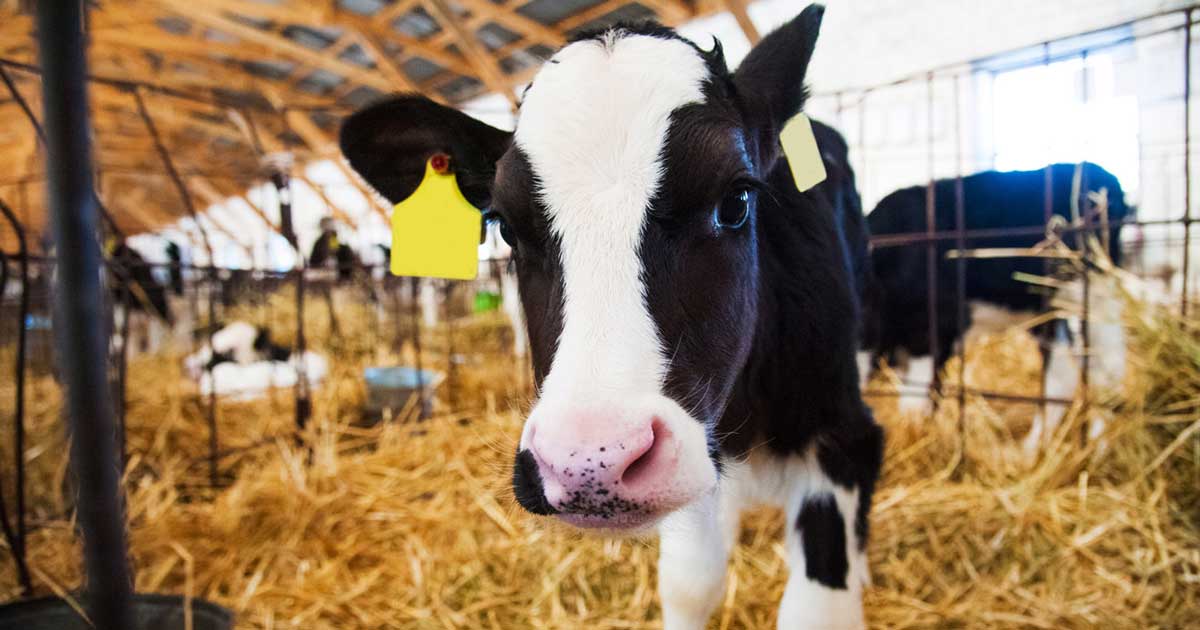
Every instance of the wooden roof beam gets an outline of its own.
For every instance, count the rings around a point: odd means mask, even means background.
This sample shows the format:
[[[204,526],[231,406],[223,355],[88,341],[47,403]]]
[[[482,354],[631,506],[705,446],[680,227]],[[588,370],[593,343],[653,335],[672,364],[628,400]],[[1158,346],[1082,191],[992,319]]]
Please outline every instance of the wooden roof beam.
[[[389,41],[401,47],[404,54],[419,56],[457,74],[472,75],[473,71],[467,60],[462,57],[424,41],[397,32],[387,23],[382,24],[370,19],[340,10],[334,13],[331,23],[347,26],[362,34],[379,38],[381,43]]]
[[[318,67],[385,92],[392,91],[392,84],[379,73],[336,58],[325,53],[305,47],[279,34],[265,31],[232,19],[220,14],[197,9],[195,3],[187,0],[154,0],[183,18],[227,33],[245,41],[261,45],[280,55]]]
[[[674,26],[682,23],[695,16],[694,9],[681,0],[639,0],[645,5],[654,10],[664,24]]]
[[[306,144],[316,155],[329,158],[343,174],[348,181],[363,195],[372,209],[387,222],[390,218],[391,208],[383,207],[375,194],[363,186],[358,176],[354,173],[340,156],[340,152],[334,140],[330,138],[304,113],[292,110],[287,112],[286,116],[289,126]]]
[[[429,13],[441,24],[442,28],[451,30],[454,34],[460,49],[464,52],[475,71],[475,75],[491,90],[504,95],[514,110],[518,107],[517,99],[506,78],[495,59],[489,56],[473,35],[466,30],[444,0],[424,0],[423,4]]]
[[[357,230],[358,226],[357,222],[331,200],[325,191],[324,186],[316,184],[304,175],[298,175],[296,178],[305,183],[309,188],[313,190],[327,207],[336,219],[350,225],[353,229]]]
[[[566,42],[566,38],[561,32],[546,26],[535,20],[526,17],[514,11],[501,7],[488,0],[456,0],[475,14],[525,36],[529,39],[543,43],[553,48],[559,48]]]
[[[751,45],[758,43],[762,37],[748,14],[747,7],[748,3],[747,0],[723,0],[726,8],[732,14]]]

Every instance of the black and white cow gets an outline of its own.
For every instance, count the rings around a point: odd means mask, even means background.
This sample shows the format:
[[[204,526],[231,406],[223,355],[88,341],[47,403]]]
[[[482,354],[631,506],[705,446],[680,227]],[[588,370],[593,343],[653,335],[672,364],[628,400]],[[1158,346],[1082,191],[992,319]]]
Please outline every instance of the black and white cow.
[[[121,240],[112,246],[108,254],[108,264],[112,286],[111,295],[114,305],[123,308],[127,306],[131,311],[140,311],[160,318],[168,324],[172,322],[171,310],[167,299],[166,288],[154,277],[151,266],[142,255]]]
[[[928,376],[939,372],[969,328],[992,333],[1034,318],[1044,307],[1045,298],[1029,284],[1014,278],[1014,274],[1045,275],[1043,259],[1028,257],[983,258],[966,260],[965,296],[968,306],[965,321],[960,327],[957,308],[957,262],[945,255],[958,245],[951,239],[937,242],[937,356],[931,357],[926,266],[927,248],[923,245],[877,247],[872,253],[873,273],[865,302],[865,346],[874,365],[884,359],[903,372]],[[963,177],[964,226],[968,230],[1045,226],[1046,169],[1030,171],[985,172]],[[1080,192],[1076,207],[1081,214],[1096,207],[1087,194],[1103,191],[1107,202],[1107,246],[1114,264],[1121,264],[1120,222],[1130,215],[1118,178],[1096,164],[1053,164],[1049,166],[1052,213],[1070,221],[1073,189]],[[926,186],[916,186],[896,191],[884,197],[867,218],[871,234],[875,237],[926,231]],[[1054,398],[1071,398],[1079,381],[1067,323],[1057,322],[1035,328],[1043,347],[1046,396]],[[1123,374],[1124,344],[1121,325],[1110,315],[1091,323],[1092,340],[1104,369],[1097,373],[1108,383],[1118,382]],[[956,181],[946,178],[935,183],[935,230],[952,232],[956,227]],[[1041,232],[1022,235],[979,238],[967,243],[970,248],[1032,248],[1045,237]],[[1051,404],[1047,425],[1056,426],[1066,408]],[[1073,244],[1075,236],[1067,234],[1063,240]],[[1035,421],[1035,431],[1041,432],[1041,419]],[[1108,299],[1107,309],[1096,309],[1113,311],[1113,301]]]
[[[198,379],[203,371],[224,363],[233,363],[245,365],[262,361],[285,362],[291,358],[291,349],[277,344],[272,339],[270,330],[263,326],[255,326],[247,322],[235,321],[221,327],[212,334],[210,349],[207,340],[197,352],[185,359],[185,368],[194,379]]]
[[[778,627],[863,627],[861,596],[867,578],[866,543],[869,506],[881,465],[883,434],[860,397],[855,354],[858,342],[858,277],[867,243],[861,213],[841,187],[852,186],[843,143],[828,144],[830,129],[817,127],[824,140],[831,179],[809,192],[798,192],[779,144],[780,129],[805,103],[804,78],[824,10],[814,5],[758,43],[735,73],[728,72],[719,45],[706,52],[666,28],[652,25],[617,27],[576,38],[548,60],[524,94],[515,133],[504,132],[420,97],[402,97],[370,107],[344,122],[340,144],[351,165],[382,194],[396,202],[414,192],[430,154],[448,153],[468,199],[485,210],[512,247],[540,395],[524,426],[514,468],[515,497],[525,509],[585,529],[626,535],[657,529],[661,536],[659,578],[665,629],[701,628],[722,597],[724,576],[741,509],[761,502],[783,506],[789,525],[786,545],[792,571],[780,609]]]

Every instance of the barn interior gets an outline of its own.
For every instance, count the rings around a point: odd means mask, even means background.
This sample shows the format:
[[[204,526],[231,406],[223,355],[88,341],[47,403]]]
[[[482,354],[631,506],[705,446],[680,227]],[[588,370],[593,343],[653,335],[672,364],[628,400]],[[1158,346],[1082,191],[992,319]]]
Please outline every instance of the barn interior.
[[[181,596],[188,628],[662,628],[654,541],[586,537],[528,514],[514,502],[511,465],[522,425],[538,393],[508,248],[493,227],[480,246],[477,278],[455,281],[389,275],[392,206],[353,171],[336,145],[341,122],[354,111],[394,93],[417,92],[505,130],[514,128],[522,93],[546,59],[575,35],[626,21],[657,20],[706,48],[717,38],[732,69],[758,40],[804,8],[795,0],[110,0],[84,3],[91,175],[102,259],[104,356],[66,355],[55,345],[62,319],[53,309],[65,251],[54,242],[45,63],[39,53],[38,2],[0,0],[0,211],[0,602],[0,628],[21,627],[22,604],[52,596],[83,613],[85,573],[78,476],[72,470],[64,373],[84,360],[103,368],[113,427],[128,549],[125,565],[135,592]],[[912,363],[876,365],[865,398],[888,435],[883,476],[874,498],[865,609],[870,628],[1185,628],[1200,625],[1200,332],[1196,317],[1197,235],[1192,234],[1193,22],[1200,6],[1184,0],[949,3],[932,0],[828,0],[804,111],[843,135],[865,213],[898,189],[990,171],[1035,171],[1053,163],[1098,163],[1119,180],[1131,213],[1120,230],[1120,265],[1093,225],[1033,226],[1039,244],[1003,255],[1045,260],[1046,274],[1023,278],[1032,291],[1081,286],[1045,299],[1042,312],[999,331],[968,331],[937,375]],[[773,628],[787,576],[783,514],[762,508],[744,518],[724,595],[709,628]],[[1036,326],[1057,316],[1125,331],[1123,378],[1113,383],[1098,372],[1105,357],[1076,331],[1079,387],[1067,400],[1046,400]],[[989,255],[961,228],[875,236],[872,246],[933,254],[940,238],[966,266]],[[239,334],[266,357],[219,356],[218,344]],[[1054,427],[1034,422],[1055,404],[1066,412]],[[1121,314],[1105,320],[1104,299],[1122,304]],[[935,276],[912,280],[942,288]]]

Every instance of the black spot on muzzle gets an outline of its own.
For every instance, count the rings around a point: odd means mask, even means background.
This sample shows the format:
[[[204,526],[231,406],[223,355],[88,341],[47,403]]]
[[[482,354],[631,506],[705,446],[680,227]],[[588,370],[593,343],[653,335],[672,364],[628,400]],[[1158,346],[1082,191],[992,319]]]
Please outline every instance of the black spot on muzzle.
[[[514,465],[513,480],[513,487],[516,500],[526,510],[535,515],[552,515],[558,512],[547,500],[544,493],[543,485],[537,463],[532,453],[528,450],[520,450],[517,454]]]

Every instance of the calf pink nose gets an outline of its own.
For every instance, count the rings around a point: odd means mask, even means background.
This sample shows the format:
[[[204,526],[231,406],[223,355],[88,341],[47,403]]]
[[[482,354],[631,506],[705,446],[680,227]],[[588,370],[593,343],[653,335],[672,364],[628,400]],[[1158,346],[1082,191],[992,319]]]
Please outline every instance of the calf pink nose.
[[[659,498],[669,493],[678,465],[678,443],[662,421],[656,418],[606,435],[591,431],[590,439],[581,441],[579,434],[563,430],[538,430],[529,445],[537,462],[546,500],[561,513],[598,516],[608,518],[626,513],[653,511]]]

